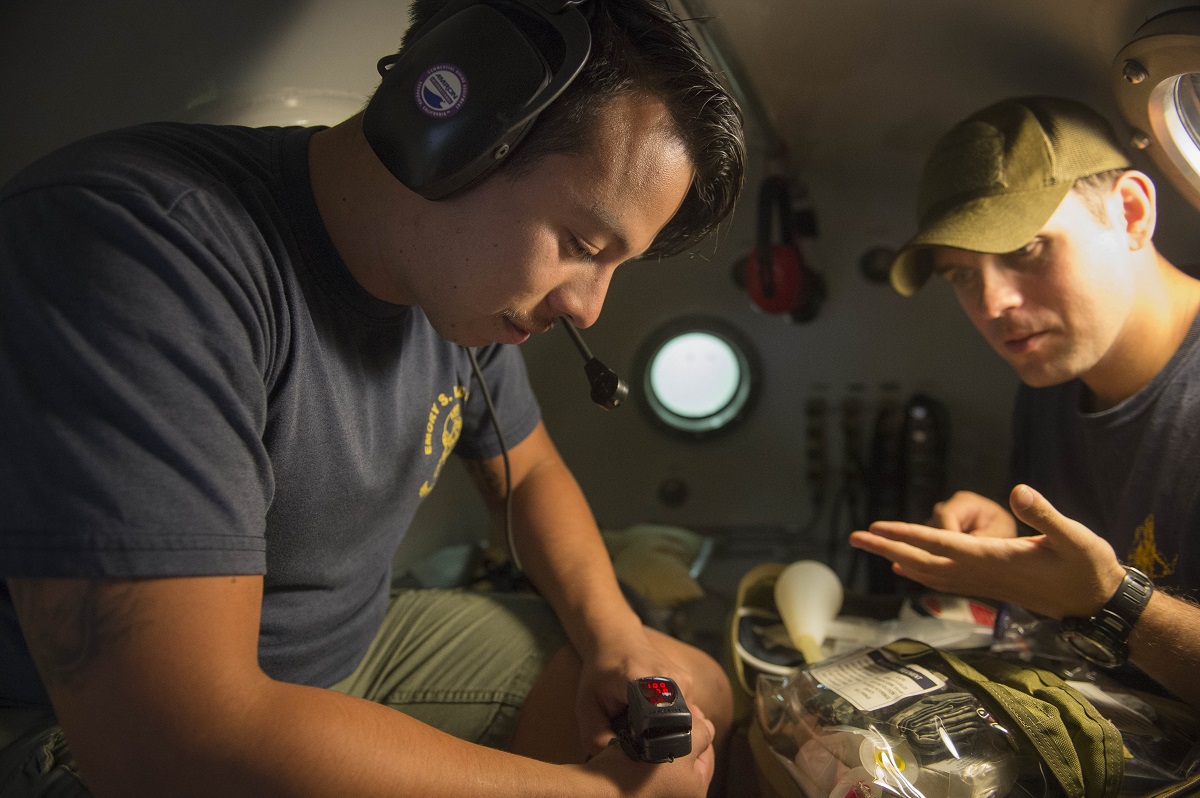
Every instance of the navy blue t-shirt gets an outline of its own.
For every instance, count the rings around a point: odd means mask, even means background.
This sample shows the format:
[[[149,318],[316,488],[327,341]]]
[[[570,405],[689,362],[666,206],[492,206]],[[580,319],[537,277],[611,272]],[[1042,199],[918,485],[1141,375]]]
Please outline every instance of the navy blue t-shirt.
[[[500,448],[473,383],[467,352],[436,335],[420,308],[387,304],[362,290],[337,255],[317,213],[309,182],[307,152],[312,129],[154,124],[101,135],[63,149],[27,169],[0,192],[0,568],[1,577],[154,577],[237,574],[265,574],[259,660],[267,673],[280,680],[328,687],[349,673],[364,653],[385,611],[393,552],[452,449],[469,459],[495,456]],[[541,416],[516,347],[496,345],[478,352],[509,445],[532,432]],[[7,591],[0,588],[0,702],[41,703],[46,699],[20,633]]]
[[[1156,583],[1196,599],[1200,588],[1200,487],[1193,467],[1200,463],[1200,319],[1198,315],[1177,351],[1163,369],[1139,392],[1106,411],[1090,413],[1080,411],[1086,388],[1079,379],[1047,388],[1020,387],[1014,411],[1013,483],[1024,482],[1042,492],[1059,511],[1089,528],[1112,544],[1118,558],[1150,575]]]

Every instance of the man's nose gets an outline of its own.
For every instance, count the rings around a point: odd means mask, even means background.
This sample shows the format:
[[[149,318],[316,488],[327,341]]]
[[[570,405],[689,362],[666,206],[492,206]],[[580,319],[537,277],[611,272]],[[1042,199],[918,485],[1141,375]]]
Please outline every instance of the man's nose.
[[[1016,274],[1001,263],[998,258],[988,257],[983,264],[980,275],[981,283],[981,305],[986,316],[991,319],[1001,318],[1006,312],[1021,305],[1021,295]]]
[[[566,315],[576,327],[583,328],[591,326],[599,318],[614,269],[595,269],[587,278],[577,280],[562,288],[558,293],[558,300],[555,309],[557,315]]]

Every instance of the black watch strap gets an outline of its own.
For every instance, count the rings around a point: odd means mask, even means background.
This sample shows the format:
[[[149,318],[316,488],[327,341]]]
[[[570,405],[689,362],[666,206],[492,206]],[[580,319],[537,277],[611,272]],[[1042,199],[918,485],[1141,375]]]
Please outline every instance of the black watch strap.
[[[1121,619],[1128,626],[1125,633],[1126,639],[1147,605],[1154,588],[1153,583],[1146,574],[1133,567],[1126,567],[1126,574],[1116,592],[1101,610],[1101,614],[1111,614]]]
[[[1126,567],[1126,574],[1115,593],[1094,617],[1089,618],[1073,617],[1064,618],[1062,624],[1062,635],[1084,658],[1106,667],[1114,667],[1125,663],[1128,657],[1128,638],[1133,628],[1149,601],[1154,589],[1152,581],[1137,568]]]

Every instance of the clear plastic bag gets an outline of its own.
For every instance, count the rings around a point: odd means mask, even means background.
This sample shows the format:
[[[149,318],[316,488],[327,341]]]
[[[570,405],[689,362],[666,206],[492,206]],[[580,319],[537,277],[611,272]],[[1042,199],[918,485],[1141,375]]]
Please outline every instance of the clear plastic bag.
[[[760,675],[756,692],[757,718],[771,747],[808,798],[877,798],[886,794],[912,798],[997,798],[1010,795],[1042,794],[1014,788],[1023,775],[1039,778],[1036,763],[1021,758],[1007,731],[966,688],[947,675],[921,666],[891,661],[880,648],[852,651],[787,677]]]
[[[1100,675],[1093,675],[1093,682],[1069,681],[1071,685],[1085,696],[1120,732],[1126,751],[1122,796],[1143,795],[1200,774],[1200,720],[1192,709],[1179,702],[1126,688]]]
[[[1089,700],[1119,731],[1126,750],[1121,796],[1141,796],[1200,776],[1200,714],[1182,702],[1126,686],[1081,659],[1059,636],[1060,621],[1035,615],[1019,607],[1005,604],[998,615],[992,652],[1053,670]]]

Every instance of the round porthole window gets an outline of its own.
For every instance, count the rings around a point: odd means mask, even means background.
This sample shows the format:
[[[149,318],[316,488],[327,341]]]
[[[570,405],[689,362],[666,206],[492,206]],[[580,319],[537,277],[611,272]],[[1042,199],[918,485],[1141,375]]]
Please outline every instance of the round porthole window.
[[[640,362],[641,397],[653,420],[664,429],[692,438],[703,438],[726,430],[744,417],[756,393],[758,374],[757,362],[747,338],[723,321],[711,318],[689,318],[672,322],[654,333],[643,347]]]
[[[1145,151],[1190,202],[1200,209],[1200,10],[1194,7],[1165,13],[1150,20],[1137,31],[1135,38],[1118,53],[1113,65],[1115,94],[1123,116],[1134,128],[1131,145]]]

